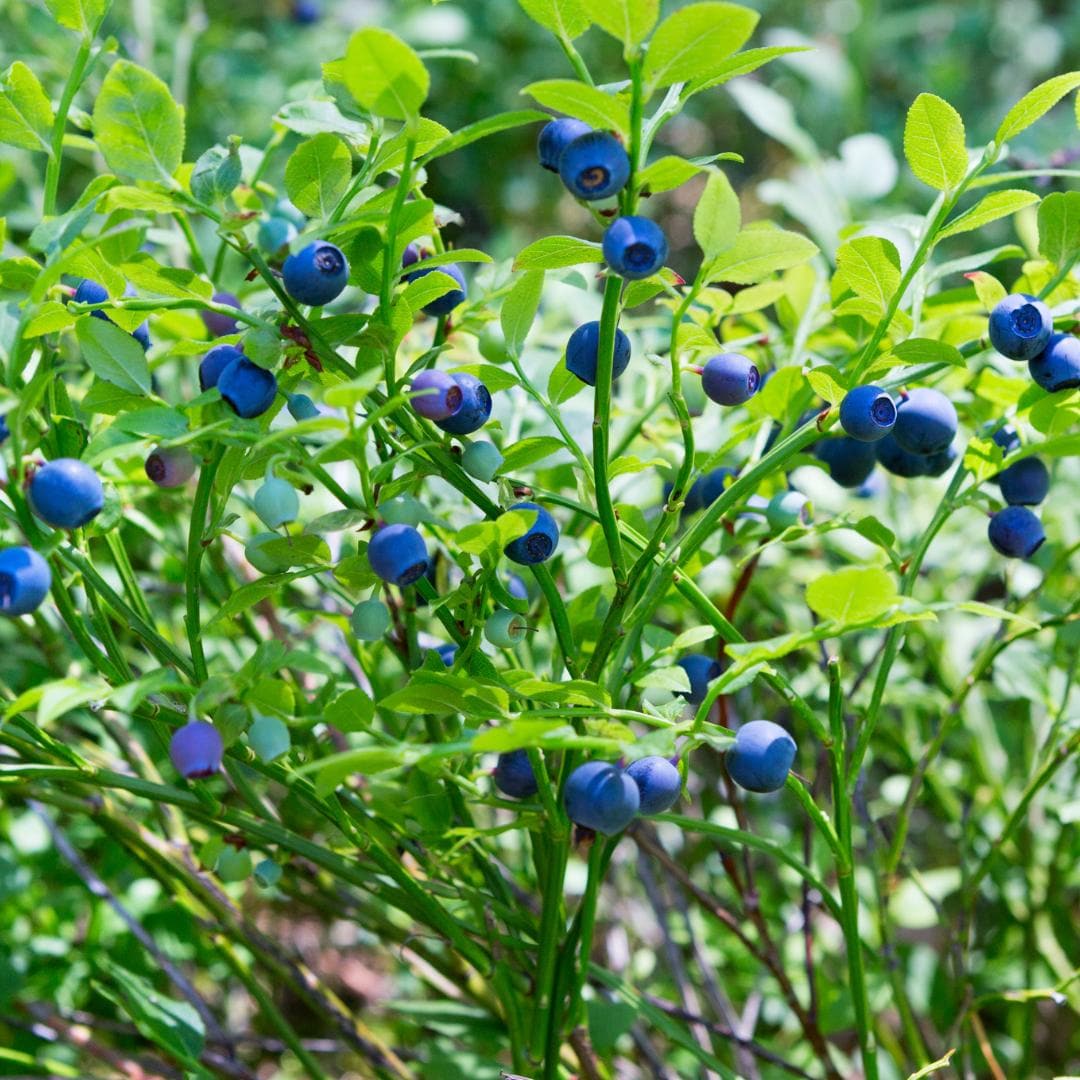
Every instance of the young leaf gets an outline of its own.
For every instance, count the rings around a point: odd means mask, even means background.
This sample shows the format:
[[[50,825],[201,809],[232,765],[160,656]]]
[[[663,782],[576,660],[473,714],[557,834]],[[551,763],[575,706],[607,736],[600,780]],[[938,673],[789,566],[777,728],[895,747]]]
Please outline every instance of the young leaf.
[[[611,129],[626,135],[629,131],[629,107],[626,101],[584,83],[567,79],[554,79],[537,82],[525,87],[522,93],[527,94],[546,107],[581,120],[598,129]]]
[[[51,105],[34,73],[22,62],[16,61],[0,77],[0,141],[24,149],[51,154],[51,131],[54,119]]]
[[[972,282],[979,300],[984,309],[988,313],[1002,300],[1007,296],[1007,290],[995,276],[983,271],[973,271],[964,276]]]
[[[324,219],[329,215],[347,188],[351,176],[352,158],[348,147],[343,140],[334,134],[322,133],[300,144],[288,159],[285,170],[285,186],[290,199],[302,211],[309,216]]]
[[[1080,86],[1080,72],[1075,71],[1056,76],[1040,84],[1023,97],[1011,108],[1002,122],[995,136],[995,143],[1000,145],[1024,130],[1041,117],[1068,93]]]
[[[1033,193],[1017,189],[1008,189],[989,194],[950,223],[937,235],[939,240],[975,230],[998,219],[1009,216],[1030,205],[1039,201],[1039,197]]]
[[[650,90],[677,82],[713,77],[720,72],[723,61],[741,47],[750,36],[760,18],[757,12],[737,4],[722,2],[701,2],[689,5],[674,12],[657,29],[649,45],[643,72],[646,84]]]
[[[909,109],[904,132],[904,152],[914,175],[925,184],[939,191],[948,190],[957,186],[965,175],[968,164],[963,121],[958,112],[947,102],[933,94],[921,93]]]
[[[503,112],[468,125],[446,136],[430,150],[418,155],[426,162],[458,150],[476,141],[501,132],[532,123],[550,120],[548,114],[532,109],[525,109]]]
[[[581,0],[519,0],[520,5],[529,17],[559,37],[571,40],[581,35],[590,25],[592,20],[585,11]]]
[[[807,587],[806,600],[809,607],[821,618],[843,624],[854,624],[872,619],[890,609],[898,599],[898,591],[894,578],[882,568],[850,566],[832,573],[821,575]]]
[[[166,85],[157,76],[129,61],[118,59],[106,76],[95,102],[92,124],[96,142],[110,168],[115,172],[134,179],[170,182],[182,159],[185,135],[183,110],[174,101]]]
[[[638,176],[638,182],[643,190],[656,194],[675,189],[688,181],[702,171],[703,166],[674,155],[668,155],[657,160],[641,171]]]
[[[111,5],[111,0],[46,0],[46,4],[59,24],[80,33],[89,38],[95,35]]]
[[[729,57],[715,67],[706,75],[692,81],[688,88],[684,93],[688,96],[723,84],[734,78],[751,72],[779,57],[795,53],[810,51],[809,46],[770,46],[746,50]]]
[[[874,236],[863,236],[844,242],[837,251],[837,275],[857,296],[871,301],[883,311],[899,287],[901,277],[899,253],[890,240]]]
[[[76,335],[85,360],[93,372],[100,378],[131,393],[146,394],[151,388],[149,368],[143,348],[133,337],[112,323],[86,314],[76,321]]]
[[[584,0],[585,11],[597,25],[622,42],[629,49],[643,41],[655,25],[659,12],[659,0]]]
[[[378,116],[402,121],[417,117],[427,97],[430,84],[430,77],[422,61],[413,49],[391,32],[376,27],[369,27],[356,32],[349,41],[344,60],[344,78],[347,89],[361,108]]]
[[[600,245],[570,236],[554,236],[543,238],[534,242],[520,252],[513,265],[513,270],[530,269],[553,269],[574,266],[586,263],[603,263],[603,255]]]
[[[1074,258],[1080,250],[1080,192],[1071,191],[1050,194],[1043,199],[1038,212],[1039,252],[1052,263],[1059,266]]]
[[[693,231],[695,239],[702,250],[706,260],[712,259],[734,243],[741,227],[741,212],[739,200],[725,174],[718,170],[710,170],[709,178],[695,210],[693,221]]]
[[[775,271],[787,269],[812,258],[818,251],[817,246],[806,237],[789,231],[766,228],[751,228],[740,231],[733,244],[720,254],[708,267],[708,280],[729,282],[737,284],[755,284]]]
[[[501,324],[507,350],[514,356],[519,356],[538,309],[544,282],[544,270],[527,270],[513,287],[503,303],[500,314]]]
[[[915,365],[946,363],[960,367],[966,366],[966,362],[962,354],[956,346],[946,342],[925,338],[910,338],[893,346],[892,354],[906,364]]]
[[[190,185],[192,192],[198,200],[211,205],[222,201],[229,196],[242,180],[242,167],[237,147],[226,148],[216,145],[203,153],[195,163],[190,179]]]

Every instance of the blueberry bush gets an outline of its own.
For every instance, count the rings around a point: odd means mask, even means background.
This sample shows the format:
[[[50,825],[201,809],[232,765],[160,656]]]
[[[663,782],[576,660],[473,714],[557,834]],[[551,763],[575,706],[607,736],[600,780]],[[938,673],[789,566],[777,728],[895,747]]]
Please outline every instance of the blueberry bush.
[[[244,97],[236,133],[209,138],[208,100],[184,66],[209,23],[197,2],[176,26],[174,69],[146,44],[150,4],[39,0],[0,6],[19,47],[0,79],[2,487],[0,498],[0,1075],[84,1077],[773,1078],[1059,1077],[1080,1071],[1080,803],[1076,798],[1080,405],[1080,195],[1067,157],[1025,164],[1016,146],[1079,104],[1080,71],[1018,87],[999,114],[976,98],[969,120],[931,90],[906,101],[903,194],[884,138],[853,131],[837,159],[820,152],[766,73],[807,55],[804,36],[759,45],[758,11],[716,0],[526,0],[494,6],[545,64],[513,86],[513,104],[459,121],[450,69],[480,62],[464,48],[414,46],[393,12],[282,54],[276,97]],[[435,194],[465,154],[472,204],[494,219],[506,148],[524,145],[543,208],[508,254],[461,242],[482,232]],[[737,107],[756,127],[752,145],[685,151],[692,126]],[[763,133],[794,154],[772,178],[748,182]],[[305,0],[265,16],[317,34],[325,5]]]

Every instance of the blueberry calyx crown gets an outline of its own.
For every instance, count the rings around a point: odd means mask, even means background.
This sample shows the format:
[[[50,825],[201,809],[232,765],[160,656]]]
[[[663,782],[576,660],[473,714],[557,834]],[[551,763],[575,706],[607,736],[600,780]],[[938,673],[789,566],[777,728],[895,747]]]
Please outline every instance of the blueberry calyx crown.
[[[1011,325],[1017,335],[1026,338],[1034,337],[1042,331],[1043,321],[1040,311],[1032,304],[1028,303],[1018,308],[1010,314]]]
[[[547,560],[553,552],[554,546],[552,539],[544,532],[532,532],[524,537],[524,544],[529,553],[531,559],[537,562],[542,562]]]
[[[320,272],[329,275],[338,275],[344,268],[344,259],[342,254],[335,246],[327,245],[319,248],[314,257],[314,264]]]
[[[892,400],[887,394],[882,394],[875,399],[871,407],[871,416],[876,424],[891,427],[896,421],[896,407]]]

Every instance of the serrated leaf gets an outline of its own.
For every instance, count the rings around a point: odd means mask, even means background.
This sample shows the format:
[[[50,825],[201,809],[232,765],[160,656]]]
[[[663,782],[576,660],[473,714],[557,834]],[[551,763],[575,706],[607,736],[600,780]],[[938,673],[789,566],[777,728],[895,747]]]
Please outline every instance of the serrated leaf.
[[[913,173],[921,181],[936,190],[943,191],[955,188],[965,176],[968,164],[963,121],[958,112],[946,101],[932,94],[921,93],[909,109],[904,132],[904,152]]]
[[[837,252],[837,275],[856,295],[871,302],[883,312],[899,287],[901,277],[899,252],[890,240],[874,236],[857,237],[842,244]]]
[[[500,313],[500,321],[507,350],[513,356],[519,356],[534,321],[542,295],[545,275],[542,269],[527,270],[513,286],[502,305]]]
[[[736,4],[723,2],[702,2],[691,4],[676,11],[661,23],[650,41],[643,72],[647,88],[651,89],[696,79],[714,77],[721,68],[722,62],[742,46],[751,35],[759,19],[758,12]]]
[[[1007,189],[990,193],[947,225],[938,235],[938,240],[976,230],[992,222],[1011,215],[1032,204],[1040,201],[1036,194],[1018,189]]]
[[[1080,86],[1080,72],[1070,72],[1053,77],[1037,86],[1017,102],[1005,116],[995,136],[995,142],[1000,145],[1024,130],[1041,117],[1068,93]]]
[[[693,220],[693,231],[695,239],[707,260],[714,258],[734,244],[741,228],[741,210],[739,200],[725,174],[718,170],[710,170],[708,181],[695,209]]]
[[[0,77],[0,142],[33,151],[44,152],[51,155],[51,133],[54,120],[51,104],[35,74],[22,61],[15,61]]]
[[[352,157],[349,148],[339,136],[328,133],[321,133],[300,144],[290,156],[285,169],[285,186],[290,199],[302,211],[310,217],[326,219],[348,187],[352,169]]]
[[[95,102],[92,121],[95,140],[110,168],[118,174],[137,179],[170,182],[182,159],[184,144],[184,113],[172,97],[165,83],[152,73],[129,61],[119,59],[107,73]]]
[[[430,77],[422,61],[415,51],[393,33],[377,27],[367,27],[356,32],[349,41],[344,60],[344,79],[347,89],[361,108],[378,116],[402,121],[417,117],[429,91]]]
[[[111,322],[85,314],[76,321],[76,335],[85,360],[93,372],[100,378],[130,393],[147,394],[151,387],[150,373],[145,353],[141,345],[130,335]]]
[[[1040,205],[1038,213],[1039,252],[1047,259],[1059,267],[1080,253],[1080,192],[1070,191],[1053,193],[1046,196]]]
[[[529,17],[558,36],[571,40],[581,35],[591,25],[591,19],[584,9],[581,0],[519,0],[520,5]]]
[[[721,281],[739,284],[755,284],[774,272],[786,269],[807,261],[819,252],[817,246],[807,238],[799,234],[779,229],[761,228],[742,229],[734,243],[717,257],[708,267],[708,276],[711,281]]]
[[[659,0],[583,0],[583,6],[586,12],[596,24],[620,41],[629,49],[645,39],[656,23],[659,12]]]
[[[530,244],[520,252],[513,264],[513,270],[534,269],[556,269],[590,263],[603,263],[603,257],[601,245],[569,236],[553,236],[543,238]]]
[[[898,601],[898,590],[893,576],[878,567],[847,567],[838,571],[822,575],[813,581],[806,589],[806,603],[820,618],[844,625],[868,621],[888,611]]]
[[[626,100],[613,95],[579,81],[566,79],[552,79],[533,83],[524,88],[522,94],[527,94],[546,107],[581,120],[598,129],[611,129],[626,135],[630,129],[629,106]]]

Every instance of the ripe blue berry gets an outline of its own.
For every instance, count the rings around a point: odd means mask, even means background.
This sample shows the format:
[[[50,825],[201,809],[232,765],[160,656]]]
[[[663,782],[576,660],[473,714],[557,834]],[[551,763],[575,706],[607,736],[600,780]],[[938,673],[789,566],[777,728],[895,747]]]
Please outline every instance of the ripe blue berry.
[[[476,377],[468,373],[461,372],[451,375],[452,379],[460,389],[462,396],[460,405],[453,414],[444,419],[434,421],[441,430],[456,435],[467,435],[481,428],[489,419],[492,408],[492,399],[488,388]]]
[[[417,244],[413,243],[409,243],[403,251],[401,263],[402,267],[405,268],[421,260],[421,251]]]
[[[539,134],[537,147],[539,162],[542,167],[552,172],[558,173],[561,154],[568,144],[578,137],[587,134],[593,130],[587,123],[571,117],[556,118],[546,124]]]
[[[6,418],[6,414],[0,415],[0,446],[10,437],[10,430]]]
[[[914,454],[900,446],[894,435],[891,433],[873,445],[873,451],[879,464],[891,474],[905,478],[911,478],[926,475],[928,461],[924,455]]]
[[[699,705],[705,700],[709,687],[709,683],[719,677],[722,671],[720,664],[715,658],[697,653],[691,653],[679,659],[676,664],[686,672],[690,685],[689,693],[679,691],[680,696],[684,696],[691,705]]]
[[[85,278],[76,289],[72,299],[77,302],[91,304],[104,303],[109,300],[109,295],[104,286],[97,282]],[[140,344],[145,351],[150,346],[148,323],[144,322],[131,334]],[[99,310],[89,313],[94,317],[112,323],[113,321],[104,311]],[[124,296],[130,297],[136,294],[129,284],[125,289]]]
[[[636,280],[647,278],[662,268],[668,252],[667,240],[661,228],[649,219],[637,216],[624,216],[616,219],[607,229],[603,239],[603,254],[611,270],[625,279]]]
[[[294,0],[292,7],[292,20],[299,25],[310,25],[318,22],[322,15],[322,9],[317,0]]]
[[[734,470],[724,465],[711,471],[702,478],[703,482],[701,491],[702,507],[706,508],[714,503],[730,485],[735,480],[736,474]]]
[[[926,388],[916,388],[902,395],[892,433],[900,446],[912,453],[926,455],[938,453],[947,449],[957,434],[958,419],[955,407],[946,396],[937,390]]]
[[[726,353],[713,356],[706,363],[702,372],[702,387],[707,396],[718,404],[732,406],[743,404],[755,394],[760,384],[760,373],[756,365],[744,355],[736,353]]]
[[[566,366],[568,370],[589,386],[593,386],[596,382],[600,336],[600,324],[597,320],[580,325],[573,333],[568,341],[566,349]],[[617,379],[625,370],[631,358],[631,346],[627,335],[616,327],[612,371],[612,380]]]
[[[359,603],[354,607],[349,620],[351,632],[360,640],[371,641],[380,640],[392,623],[390,613],[384,602],[373,598]]]
[[[496,787],[503,794],[513,798],[524,799],[536,794],[538,787],[528,753],[524,748],[500,754],[493,775],[493,780]]]
[[[205,309],[201,309],[199,314],[207,330],[213,338],[238,333],[238,323],[236,319],[218,312]],[[215,292],[212,298],[215,303],[230,306],[238,310],[242,309],[241,303],[235,295],[228,292]]]
[[[34,549],[22,545],[0,549],[0,614],[7,616],[17,616],[27,614],[37,609],[46,597],[51,586],[51,571],[45,559]]]
[[[1034,457],[1027,457],[1016,462],[997,475],[996,481],[1006,502],[1011,505],[1037,505],[1045,499],[1050,487],[1050,477],[1048,469],[1041,459]]]
[[[558,158],[558,169],[561,179],[571,194],[582,200],[591,201],[607,198],[616,194],[625,186],[630,174],[630,161],[625,149],[614,135],[603,131],[588,131],[579,135],[566,144]]]
[[[640,808],[640,796],[637,784],[627,773],[610,763],[592,761],[577,767],[568,778],[564,790],[564,804],[568,815],[576,824],[606,835],[611,835],[620,832],[630,824]]]
[[[513,505],[510,510],[530,510],[536,512],[536,519],[524,535],[510,542],[504,549],[507,557],[516,563],[524,565],[538,564],[546,561],[554,552],[559,542],[559,529],[554,519],[547,510],[531,502],[522,502]]]
[[[517,575],[513,573],[507,573],[505,582],[508,593],[512,598],[524,601],[529,601],[529,596],[528,590],[523,580]]]
[[[268,543],[283,540],[281,536],[272,532],[262,532],[251,537],[245,545],[245,557],[249,563],[263,574],[275,574],[288,568],[288,563],[275,557],[263,550]]]
[[[491,644],[499,648],[509,648],[523,640],[527,632],[527,626],[523,618],[516,613],[505,609],[500,609],[491,614],[484,624],[484,635]]]
[[[201,362],[198,369],[200,388],[203,392],[217,386],[222,372],[234,361],[244,359],[244,354],[236,346],[226,344],[216,346],[208,351]]]
[[[76,459],[60,458],[46,464],[35,472],[29,486],[29,498],[32,508],[39,517],[50,525],[58,528],[73,529],[86,524],[100,513],[104,503],[104,492],[100,479],[91,467]]]
[[[841,402],[839,413],[840,424],[848,435],[860,441],[873,442],[881,439],[892,430],[897,418],[896,407],[890,395],[878,386],[866,385],[855,388],[847,393]]]
[[[282,271],[285,289],[293,299],[305,304],[316,306],[328,304],[339,296],[348,283],[349,265],[342,251],[334,245],[324,241],[315,241],[285,260]]]
[[[845,436],[823,439],[815,448],[815,454],[826,466],[833,481],[842,487],[855,488],[861,485],[868,477],[873,470],[875,462],[875,445]]]
[[[993,442],[1002,449],[1005,456],[1021,447],[1021,441],[1018,432],[1012,426],[1005,426],[995,431],[992,437]]]
[[[732,780],[741,787],[749,791],[761,793],[776,791],[783,786],[794,761],[797,747],[791,736],[779,725],[767,720],[754,720],[745,724],[737,731],[734,743],[726,753],[727,768]]]
[[[1071,335],[1058,333],[1051,336],[1043,352],[1029,361],[1029,372],[1036,383],[1048,392],[1055,392],[1080,386],[1080,340]]]
[[[242,356],[228,364],[218,377],[217,386],[223,399],[237,415],[243,418],[255,418],[267,411],[275,399],[277,392],[277,380],[273,373],[256,365]]]
[[[291,745],[291,738],[288,726],[280,718],[269,716],[259,716],[252,723],[247,734],[249,744],[261,762],[268,763],[287,753]]]
[[[299,498],[295,488],[286,481],[270,475],[259,488],[254,497],[253,504],[255,511],[267,528],[272,530],[295,520],[299,512]]]
[[[658,814],[667,811],[678,799],[681,788],[681,780],[679,772],[675,765],[666,758],[658,756],[650,756],[633,761],[625,771],[637,785],[639,793],[639,812],[644,815]]]
[[[458,647],[456,643],[446,643],[437,647],[436,651],[442,661],[447,668],[452,667],[455,663]]]
[[[1042,524],[1038,517],[1025,506],[1008,506],[990,517],[988,528],[988,538],[996,551],[1008,557],[1029,558],[1036,552],[1046,539]]]
[[[374,573],[382,580],[404,587],[414,583],[428,571],[429,557],[425,542],[419,532],[409,524],[385,525],[375,533],[368,546],[368,559]]]
[[[924,475],[935,478],[941,476],[951,468],[958,458],[958,453],[954,446],[949,445],[945,450],[926,456],[924,460]]]
[[[172,763],[181,776],[188,780],[208,777],[216,773],[221,765],[224,749],[222,739],[218,731],[211,723],[203,721],[192,721],[174,732],[170,740],[169,753]]]
[[[406,280],[410,282],[423,277],[436,270],[451,277],[458,284],[458,288],[452,289],[424,306],[423,311],[432,316],[440,316],[448,314],[465,301],[467,288],[463,272],[458,265],[450,263],[435,267],[429,267],[418,270],[406,276]]]
[[[780,492],[769,501],[765,511],[767,523],[774,532],[781,532],[792,526],[803,526],[809,523],[813,515],[813,508],[811,503],[801,492],[789,490]]]
[[[298,234],[297,227],[290,221],[282,217],[271,216],[264,219],[260,224],[257,235],[257,244],[261,251],[270,258],[274,258],[287,248]]]
[[[1029,361],[1042,352],[1053,331],[1053,318],[1046,304],[1034,297],[1026,294],[1012,294],[1000,301],[990,314],[988,327],[990,340],[995,349],[1004,356],[1015,361]]]
[[[309,396],[301,393],[288,394],[287,401],[287,408],[291,416],[298,421],[302,421],[320,418],[321,412]]]
[[[410,398],[410,405],[417,414],[433,421],[445,420],[454,415],[462,406],[463,396],[462,390],[453,377],[440,371],[430,369],[421,371],[412,381],[410,389],[415,396]]]
[[[462,467],[468,474],[484,482],[492,481],[503,464],[504,459],[500,452],[492,443],[485,441],[479,441],[469,444],[465,449],[461,458]]]
[[[186,446],[176,447],[156,447],[147,458],[144,466],[147,477],[157,486],[163,488],[170,488],[182,486],[194,475],[197,467],[196,459]]]

